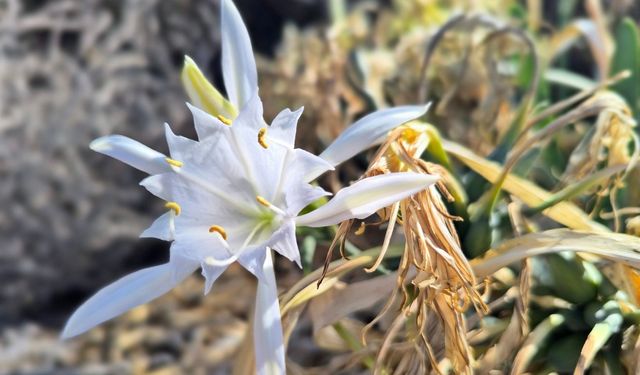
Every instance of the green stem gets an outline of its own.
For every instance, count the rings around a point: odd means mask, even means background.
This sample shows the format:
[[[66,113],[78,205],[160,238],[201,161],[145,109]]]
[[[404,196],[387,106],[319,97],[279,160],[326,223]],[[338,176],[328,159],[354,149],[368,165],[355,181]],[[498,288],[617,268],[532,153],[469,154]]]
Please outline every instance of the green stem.
[[[335,330],[342,340],[344,341],[351,351],[356,352],[361,350],[364,348],[358,339],[357,339],[346,329],[342,323],[337,322],[332,325]],[[362,358],[362,362],[368,369],[373,371],[375,367],[375,360],[372,356],[368,355]]]

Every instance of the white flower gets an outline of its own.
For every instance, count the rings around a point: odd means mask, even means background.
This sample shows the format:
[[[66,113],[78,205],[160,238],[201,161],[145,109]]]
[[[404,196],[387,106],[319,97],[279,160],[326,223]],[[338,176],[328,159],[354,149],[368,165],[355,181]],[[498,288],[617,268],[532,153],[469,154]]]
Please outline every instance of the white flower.
[[[377,112],[355,123],[319,157],[293,147],[298,119],[303,111],[282,111],[268,126],[263,119],[262,104],[258,96],[256,68],[247,31],[231,0],[222,0],[223,74],[230,102],[226,101],[207,81],[187,77],[187,88],[193,101],[217,117],[189,104],[199,141],[174,135],[169,126],[165,125],[170,158],[126,137],[115,135],[97,139],[90,145],[93,150],[112,156],[151,175],[140,184],[166,202],[167,212],[156,220],[142,235],[172,241],[169,263],[133,273],[102,289],[81,306],[69,320],[62,335],[66,338],[80,334],[103,322],[165,293],[200,267],[205,278],[205,294],[228,265],[237,261],[259,279],[255,314],[254,339],[258,373],[284,373],[284,350],[276,285],[270,248],[300,265],[300,256],[295,237],[295,225],[322,226],[335,224],[350,218],[363,218],[392,203],[422,190],[437,180],[435,176],[410,173],[395,173],[363,179],[340,191],[324,206],[299,217],[301,209],[328,193],[308,182],[341,162],[381,140],[390,129],[423,114],[428,108],[424,106],[401,107]]]

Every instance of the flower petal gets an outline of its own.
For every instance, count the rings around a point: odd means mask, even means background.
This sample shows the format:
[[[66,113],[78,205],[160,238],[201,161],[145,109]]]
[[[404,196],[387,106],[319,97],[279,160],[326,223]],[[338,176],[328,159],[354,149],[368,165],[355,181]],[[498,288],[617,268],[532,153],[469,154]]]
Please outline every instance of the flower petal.
[[[199,266],[197,262],[190,262],[188,267],[183,267],[176,268],[171,262],[137,271],[122,278],[99,291],[76,310],[67,323],[62,334],[63,340],[80,334],[137,306],[148,302],[166,293],[188,276]]]
[[[263,104],[259,96],[257,88],[247,99],[244,104],[245,104],[232,124],[231,129],[239,134],[245,134],[248,128],[251,132],[256,132],[246,139],[257,139],[257,132],[261,128],[266,127],[267,125],[263,117]]]
[[[274,138],[292,149],[294,147],[297,125],[299,119],[305,107],[302,107],[297,110],[292,112],[291,110],[287,109],[280,112],[274,119],[269,129],[269,137]]]
[[[151,226],[144,230],[140,236],[142,238],[155,238],[160,239],[166,241],[172,241],[174,238],[175,227],[174,220],[174,215],[173,211],[169,211],[157,218],[151,225]]]
[[[268,244],[268,246],[276,251],[283,256],[297,264],[301,268],[300,252],[297,243],[295,228],[295,224],[292,220],[288,220],[279,227],[272,236]]]
[[[95,151],[112,157],[149,174],[155,174],[170,171],[170,168],[165,161],[165,155],[152,149],[133,139],[120,135],[111,135],[98,138],[91,142],[90,148]]]
[[[319,187],[304,183],[306,184],[296,184],[289,187],[284,196],[286,207],[286,211],[293,216],[295,216],[307,206],[310,204],[323,197],[329,196],[332,194]]]
[[[306,226],[317,227],[331,225],[353,218],[362,219],[391,204],[423,190],[438,180],[439,176],[406,172],[408,173],[392,173],[366,178],[357,182],[352,185],[341,190],[325,205],[309,213],[296,218],[296,224]]]
[[[218,118],[214,117],[208,113],[194,106],[189,103],[185,103],[191,112],[194,120],[194,124],[197,135],[200,141],[213,136],[219,135],[223,133],[224,129],[227,125],[223,124]]]
[[[201,265],[202,270],[202,274],[205,278],[205,284],[204,293],[205,295],[209,293],[214,283],[217,279],[224,271],[226,267],[213,266],[206,264],[204,261]]]
[[[225,85],[228,96],[231,102],[237,109],[241,110],[249,99],[258,86],[256,65],[248,32],[237,9],[231,0],[221,0],[222,54],[222,71]]]
[[[295,162],[297,169],[304,171],[303,181],[309,183],[325,172],[330,170],[334,170],[334,167],[324,159],[309,152],[302,149],[295,149],[294,151],[296,155]]]
[[[184,161],[187,156],[189,151],[195,148],[197,142],[191,139],[181,136],[176,135],[172,130],[168,123],[165,123],[165,135],[167,142],[171,158],[180,161]]]
[[[193,60],[189,57],[185,56],[184,65],[181,74],[181,81],[191,101],[198,107],[215,116],[221,115],[231,119],[235,118],[237,114],[236,108],[228,101],[221,94],[205,77]]]
[[[248,249],[244,250],[238,257],[238,261],[244,268],[250,272],[260,280],[264,278],[263,269],[263,263],[264,265],[267,250],[263,247],[254,247],[256,248]]]
[[[319,155],[333,165],[337,165],[366,149],[372,146],[382,143],[388,132],[396,127],[425,114],[430,107],[430,103],[422,106],[406,106],[396,107],[380,110],[368,115],[357,121],[346,129],[325,151]]]
[[[276,283],[272,261],[271,250],[267,250],[262,268],[264,277],[258,280],[254,318],[254,323],[253,332],[257,375],[263,375],[270,374],[276,375],[285,374],[285,351]]]
[[[201,263],[207,263],[207,258],[211,257],[216,260],[220,261],[229,258],[232,254],[226,242],[220,235],[209,232],[207,227],[193,227],[189,228],[185,227],[177,231],[174,241],[171,246],[171,252]],[[221,272],[228,267],[216,265],[216,267],[221,268]],[[178,219],[183,216],[179,216]]]
[[[168,202],[170,201],[174,201],[174,195],[170,185],[173,177],[171,173],[163,173],[159,174],[155,174],[146,178],[142,180],[139,184],[144,187],[152,194]]]

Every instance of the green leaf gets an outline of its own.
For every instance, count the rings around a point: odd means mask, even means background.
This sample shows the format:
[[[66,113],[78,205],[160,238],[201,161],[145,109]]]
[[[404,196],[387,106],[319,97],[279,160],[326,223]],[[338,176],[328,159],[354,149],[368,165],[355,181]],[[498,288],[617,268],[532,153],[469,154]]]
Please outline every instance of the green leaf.
[[[582,75],[564,69],[556,68],[549,68],[544,73],[544,77],[546,81],[563,86],[582,91],[583,90],[590,90],[596,87],[598,83],[591,79]]]
[[[623,96],[629,105],[636,113],[636,120],[638,117],[638,100],[640,97],[640,85],[637,84],[640,79],[640,38],[637,27],[632,19],[627,17],[617,26],[615,34],[615,50],[612,63],[611,76],[623,70],[628,70],[632,73],[630,77],[617,83],[612,89]]]

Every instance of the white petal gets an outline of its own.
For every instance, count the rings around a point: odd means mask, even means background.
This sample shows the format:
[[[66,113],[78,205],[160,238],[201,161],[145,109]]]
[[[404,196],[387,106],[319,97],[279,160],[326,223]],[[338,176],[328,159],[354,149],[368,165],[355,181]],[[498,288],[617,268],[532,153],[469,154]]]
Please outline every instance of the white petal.
[[[269,141],[269,130],[262,117],[262,104],[256,92],[239,114],[230,129],[238,144],[237,151],[249,171],[250,178],[254,183],[256,193],[273,202],[287,156],[291,149]],[[260,128],[267,128],[267,149],[258,142],[258,136]]]
[[[209,137],[215,136],[220,134],[227,125],[223,124],[219,119],[200,109],[194,106],[189,103],[186,103],[188,107],[192,114],[194,120],[194,124],[198,138],[201,141]]]
[[[392,173],[366,178],[359,181],[348,187],[342,189],[325,205],[309,213],[296,218],[296,224],[305,226],[318,227],[336,224],[345,220],[353,218],[361,219],[371,215],[378,210],[423,190],[438,180],[439,176],[413,173]]]
[[[229,258],[232,254],[227,245],[220,235],[208,232],[208,226],[190,228],[186,227],[176,232],[175,239],[171,246],[172,253],[178,254],[187,258],[192,259],[200,263],[205,263],[208,257],[218,260],[223,260]],[[223,270],[226,269],[226,266],[217,266]],[[181,216],[179,216],[175,219],[179,220]]]
[[[264,248],[254,247],[256,248],[244,250],[238,258],[238,262],[246,269],[259,279],[263,279],[265,277],[263,273],[263,263],[264,265],[267,250],[263,247]]]
[[[140,236],[142,238],[155,238],[160,239],[166,241],[172,241],[174,238],[175,225],[174,224],[174,218],[175,214],[171,210],[156,219],[151,225],[151,226],[144,230]]]
[[[171,182],[173,179],[172,173],[162,173],[150,176],[141,181],[139,184],[147,189],[151,193],[156,196],[166,201],[174,201],[173,194],[171,187]]]
[[[300,253],[297,244],[295,229],[295,224],[292,220],[288,220],[273,234],[269,242],[269,247],[275,250],[281,255],[294,262],[301,268]]]
[[[258,280],[255,311],[254,316],[254,341],[257,375],[278,375],[285,374],[285,351],[276,283],[273,266],[271,251],[268,250],[262,266],[264,277]]]
[[[202,270],[202,274],[205,278],[205,284],[204,293],[205,295],[209,293],[214,283],[217,279],[224,271],[226,267],[213,266],[206,264],[204,261],[201,265]]]
[[[165,155],[150,148],[130,138],[120,135],[111,135],[96,139],[90,143],[90,148],[95,151],[112,157],[149,174],[154,174],[166,172],[171,169],[165,161]]]
[[[285,191],[285,197],[286,211],[293,216],[295,216],[307,206],[317,200],[323,197],[330,196],[331,194],[320,187],[314,186],[306,183],[304,184],[296,184],[295,186],[289,187],[287,191]]]
[[[293,112],[288,109],[281,111],[274,119],[269,129],[269,137],[275,139],[293,149],[295,141],[297,124],[299,119],[302,114],[304,108],[302,107]]]
[[[295,168],[298,168],[304,172],[303,181],[308,182],[315,180],[317,177],[330,170],[334,170],[334,167],[324,159],[320,157],[301,149],[295,149],[296,157],[296,164]]]
[[[144,269],[128,275],[109,285],[98,292],[76,310],[67,323],[62,334],[63,340],[80,334],[139,305],[146,303],[166,293],[199,267],[197,262],[191,262],[189,267],[181,267],[178,273],[172,262],[161,265]]]
[[[232,123],[231,130],[236,131],[247,128],[256,133],[256,134],[251,136],[251,140],[255,139],[257,143],[257,131],[261,128],[267,126],[267,125],[263,117],[263,104],[259,96],[257,88],[250,96],[236,118]]]
[[[198,266],[198,262],[191,258],[187,257],[180,253],[171,249],[170,252],[170,263],[173,268],[173,282],[177,284],[183,279],[193,273],[193,272]]]
[[[383,142],[388,132],[396,127],[421,116],[426,113],[430,106],[430,103],[423,106],[403,106],[380,110],[366,116],[351,125],[319,156],[335,166],[370,147],[379,144]]]
[[[222,51],[222,69],[225,86],[229,99],[234,106],[241,110],[249,99],[258,86],[256,65],[248,32],[237,9],[231,0],[221,0]]]
[[[172,130],[168,123],[165,123],[165,135],[167,142],[171,158],[179,161],[183,161],[188,153],[194,148],[197,142],[188,138],[181,136],[176,135]]]

